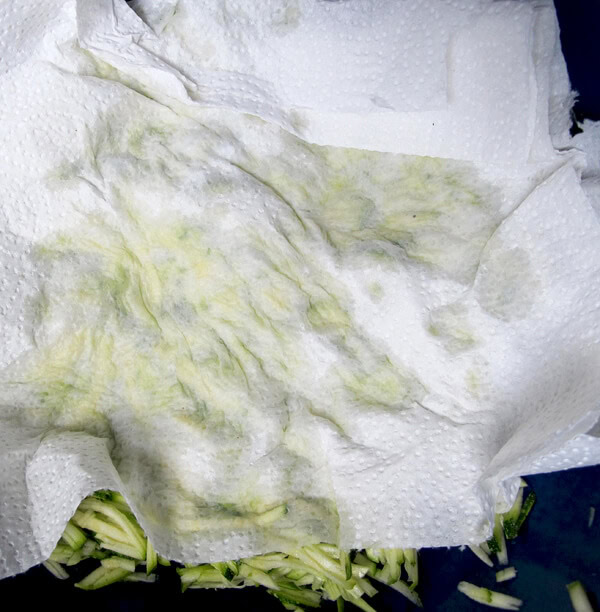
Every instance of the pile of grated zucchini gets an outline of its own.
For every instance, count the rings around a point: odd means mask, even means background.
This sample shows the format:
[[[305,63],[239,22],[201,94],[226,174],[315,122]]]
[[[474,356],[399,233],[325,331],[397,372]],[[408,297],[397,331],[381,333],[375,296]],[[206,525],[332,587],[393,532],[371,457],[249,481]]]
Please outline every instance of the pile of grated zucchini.
[[[366,612],[376,612],[363,596],[371,597],[377,593],[372,581],[383,583],[398,591],[417,606],[423,607],[416,589],[418,585],[418,554],[416,549],[368,549],[361,551],[344,551],[333,545],[324,543],[302,547],[289,553],[275,552],[232,561],[176,567],[182,590],[204,588],[210,589],[261,586],[280,601],[287,610],[298,611],[319,607],[322,600],[335,601],[339,612],[348,601]],[[170,566],[171,562],[157,554],[121,494],[110,491],[99,491],[84,499],[67,525],[59,542],[44,566],[59,579],[69,578],[66,569],[88,559],[97,559],[101,565],[74,585],[80,589],[93,590],[118,582],[155,582],[157,565]],[[522,481],[515,503],[507,513],[497,515],[492,538],[478,546],[468,546],[485,563],[493,568],[491,556],[495,554],[500,565],[508,565],[506,540],[515,538],[535,503],[535,493],[530,493],[524,501],[523,491],[527,485]],[[522,603],[520,599],[463,581],[456,587],[468,597],[487,606],[509,610],[518,610]],[[575,610],[587,610],[592,608],[575,607],[575,598],[580,602],[586,596],[580,584],[574,583],[568,586]],[[516,570],[510,566],[496,572],[496,582],[502,582],[516,577]]]
[[[279,599],[286,609],[296,611],[319,607],[323,599],[337,602],[338,610],[342,610],[346,601],[367,612],[375,612],[373,607],[362,596],[374,596],[378,592],[370,580],[388,584],[419,607],[421,602],[415,590],[418,583],[418,562],[416,549],[370,549],[360,552],[346,552],[331,544],[319,544],[304,547],[290,553],[271,553],[233,561],[180,567],[176,569],[180,577],[182,590],[190,588],[240,588],[250,586],[265,586],[269,593]],[[65,567],[70,567],[90,558],[99,560],[100,565],[74,586],[86,590],[94,590],[120,581],[155,582],[157,565],[170,566],[170,562],[157,554],[121,494],[109,491],[99,491],[83,500],[73,517],[67,525],[60,541],[44,566],[58,578],[65,579],[69,577]]]

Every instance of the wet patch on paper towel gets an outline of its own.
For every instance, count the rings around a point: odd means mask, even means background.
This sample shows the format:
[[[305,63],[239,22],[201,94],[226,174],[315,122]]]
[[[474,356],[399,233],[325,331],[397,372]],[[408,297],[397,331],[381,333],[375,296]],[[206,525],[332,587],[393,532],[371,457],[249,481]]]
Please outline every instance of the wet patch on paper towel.
[[[458,352],[466,350],[474,346],[475,342],[474,334],[470,327],[467,308],[460,304],[450,304],[433,310],[430,314],[428,332],[434,336],[439,337],[446,349],[451,352]]]
[[[507,322],[521,319],[527,316],[536,301],[537,289],[539,282],[535,277],[529,256],[525,250],[517,247],[506,249],[496,240],[493,246],[486,251],[482,258],[480,272],[475,286],[476,296],[483,309],[493,316]]]
[[[117,115],[91,133],[89,146],[79,161],[61,166],[48,180],[67,191],[81,179],[94,184],[98,213],[85,213],[79,227],[46,240],[33,255],[45,279],[30,312],[36,349],[1,373],[6,401],[21,409],[21,418],[36,427],[86,431],[115,439],[114,460],[124,479],[153,480],[158,472],[168,492],[171,516],[189,526],[200,516],[225,517],[252,517],[281,502],[291,510],[281,525],[290,529],[311,529],[325,540],[338,523],[328,477],[313,478],[320,469],[319,441],[309,433],[313,420],[326,419],[348,437],[356,411],[415,411],[426,390],[405,365],[396,362],[355,323],[349,292],[335,277],[336,266],[347,257],[399,266],[416,266],[466,282],[474,275],[480,251],[497,224],[491,192],[467,165],[447,161],[312,146],[249,116],[221,119],[217,111],[206,112],[206,122],[176,126],[175,119],[124,125]],[[458,351],[473,342],[467,331],[454,331],[461,312],[437,312],[431,324]],[[376,300],[386,288],[372,285],[365,296]],[[502,303],[488,291],[490,308],[501,309]],[[152,458],[147,448],[136,436],[152,440]],[[248,483],[261,483],[260,498]]]

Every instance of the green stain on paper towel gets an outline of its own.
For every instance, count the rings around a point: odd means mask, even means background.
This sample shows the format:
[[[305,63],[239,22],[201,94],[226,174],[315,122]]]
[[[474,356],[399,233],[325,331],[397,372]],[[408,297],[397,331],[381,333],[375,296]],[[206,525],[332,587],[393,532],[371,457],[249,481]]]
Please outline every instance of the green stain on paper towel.
[[[77,180],[81,172],[114,172],[103,194],[111,214],[84,215],[80,226],[48,239],[35,254],[46,278],[35,312],[35,351],[19,364],[19,389],[28,391],[22,414],[36,424],[108,435],[121,414],[140,423],[164,417],[219,441],[219,454],[233,473],[247,469],[242,449],[252,448],[252,433],[259,422],[280,432],[286,474],[297,461],[309,461],[311,454],[289,431],[290,407],[294,402],[337,425],[341,432],[352,422],[354,410],[406,410],[426,392],[412,373],[387,355],[385,347],[367,336],[358,324],[348,290],[336,276],[336,265],[382,266],[393,272],[397,266],[424,266],[433,273],[462,281],[471,280],[482,247],[497,224],[490,199],[494,196],[468,165],[448,161],[312,146],[250,117],[224,129],[209,112],[205,124],[195,123],[184,129],[157,117],[123,121],[117,116],[90,138],[87,157],[57,171],[56,176]],[[256,129],[277,140],[279,154],[265,156],[256,140]],[[238,486],[228,501],[242,512],[248,511],[249,496]],[[367,292],[375,301],[384,297],[386,287],[372,282]],[[325,364],[321,389],[314,384],[316,358]],[[469,342],[468,333],[447,332],[464,348]],[[265,207],[257,212],[257,198]]]
[[[446,349],[452,352],[458,352],[466,350],[474,346],[476,342],[473,331],[470,328],[467,309],[459,304],[450,304],[432,310],[429,317],[429,324],[427,329],[430,334],[440,339]]]
[[[512,321],[524,318],[530,311],[535,303],[539,281],[536,277],[531,263],[529,254],[522,248],[505,248],[497,237],[489,246],[481,263],[481,269],[476,286],[476,296],[481,306],[491,315],[505,321]]]
[[[273,157],[256,152],[252,129],[264,129],[261,121],[250,118],[228,129],[208,122],[189,135],[169,122],[151,118],[126,122],[112,121],[111,138],[102,137],[103,129],[96,130],[93,159],[96,164],[98,150],[123,160],[123,175],[118,190],[111,190],[118,221],[91,217],[87,231],[59,236],[40,248],[39,256],[62,277],[67,269],[69,281],[45,286],[37,315],[48,329],[69,302],[81,317],[62,323],[70,336],[85,344],[84,335],[110,338],[115,347],[107,362],[115,365],[118,381],[111,388],[127,404],[150,410],[158,405],[202,406],[207,416],[218,403],[228,415],[243,411],[255,389],[289,386],[295,367],[311,367],[298,339],[306,324],[339,352],[343,363],[362,374],[340,375],[340,386],[367,404],[397,405],[406,392],[401,382],[412,378],[396,364],[384,367],[400,372],[399,377],[383,375],[379,364],[386,355],[369,343],[353,320],[352,307],[343,287],[318,264],[319,251],[369,266],[378,261],[392,265],[422,264],[459,280],[468,279],[476,266],[481,248],[498,222],[488,201],[493,195],[468,165],[446,160],[393,155],[310,145],[277,130],[281,153]],[[158,188],[176,189],[173,177],[192,172],[195,159],[202,167],[213,151],[226,145],[231,149],[231,172],[213,172],[197,194],[206,201],[223,195],[225,186],[232,186],[232,201],[250,184],[268,190],[268,196],[279,201],[277,233],[266,239],[257,225],[235,232],[241,249],[247,249],[255,278],[246,280],[247,269],[206,225],[187,218],[145,216],[136,181],[158,181]],[[429,332],[448,338],[455,350],[469,347],[474,339],[453,313],[433,317]],[[167,375],[178,376],[183,354],[187,356],[190,383],[163,388],[165,371],[158,363],[158,356],[170,365]],[[73,351],[73,363],[56,368],[53,359],[44,362],[62,376],[61,367],[76,377],[83,366],[81,347]],[[86,160],[56,170],[59,177],[75,176]],[[221,205],[208,215],[222,224],[233,210]],[[373,299],[381,299],[385,288],[376,283],[368,289]],[[371,371],[365,373],[360,361],[366,357]],[[61,393],[60,405],[69,406],[64,397],[75,392]],[[265,126],[266,137],[273,137],[273,127]],[[383,392],[374,393],[372,379]],[[107,365],[96,364],[104,373]]]
[[[241,166],[258,175],[291,202],[306,222],[311,222],[333,248],[345,255],[370,253],[376,257],[389,258],[397,263],[404,261],[423,265],[462,282],[472,281],[482,249],[499,222],[494,207],[496,198],[493,190],[479,179],[476,173],[468,164],[435,158],[395,155],[308,145],[289,136],[287,141],[290,145],[285,154],[274,156],[265,161],[250,155]]]
[[[385,291],[382,285],[379,282],[369,283],[368,290],[370,295],[373,301],[377,302],[381,300],[385,295]]]
[[[356,357],[377,355],[377,351],[361,338],[349,310],[341,305],[348,299],[332,292],[337,282],[316,269],[303,279],[302,262],[274,249],[262,239],[250,233],[244,237],[257,255],[254,272],[261,282],[260,286],[245,278],[242,272],[207,231],[166,221],[149,222],[130,210],[119,231],[99,221],[79,233],[58,238],[38,252],[51,271],[38,311],[40,339],[45,328],[65,330],[45,347],[43,359],[36,359],[32,380],[53,381],[44,392],[46,404],[64,379],[72,377],[78,383],[56,393],[55,405],[64,420],[75,413],[82,395],[92,396],[91,371],[131,409],[147,412],[176,405],[207,416],[216,405],[228,415],[244,412],[258,390],[294,384],[293,366],[310,367],[308,357],[300,349],[299,335],[306,324],[324,338],[352,337],[352,351],[337,343],[335,349],[345,353],[349,364],[357,367]],[[393,394],[398,402],[406,392],[396,383],[395,391],[378,366],[374,372],[355,377],[353,383],[340,385],[371,404],[376,399],[371,378],[388,390],[380,403],[388,405]],[[165,388],[170,374],[177,383]],[[103,398],[94,395],[95,403],[101,408]],[[395,371],[388,359],[385,368]]]

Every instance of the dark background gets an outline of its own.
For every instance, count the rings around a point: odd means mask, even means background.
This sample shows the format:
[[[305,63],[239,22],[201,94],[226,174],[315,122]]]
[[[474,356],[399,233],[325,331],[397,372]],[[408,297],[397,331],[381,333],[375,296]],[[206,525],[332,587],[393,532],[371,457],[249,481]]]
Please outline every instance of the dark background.
[[[579,98],[576,103],[575,110],[578,119],[585,118],[600,120],[600,0],[554,0],[561,29],[561,40],[563,52],[566,60],[573,89],[579,92]]]
[[[421,551],[421,583],[419,588],[426,610],[465,611],[484,609],[455,590],[459,580],[466,580],[522,598],[524,612],[571,610],[565,584],[578,578],[584,583],[596,607],[600,593],[600,466],[532,477],[527,479],[539,499],[519,539],[508,543],[509,563],[517,568],[518,578],[496,586],[494,571],[481,563],[469,550],[435,549]],[[82,592],[72,586],[72,581],[59,582],[43,568],[34,568],[26,573],[0,582],[0,601],[26,609],[43,606],[49,609],[59,608],[65,612],[72,610],[130,612],[155,609],[189,611],[237,608],[243,611],[282,611],[284,607],[260,589],[245,589],[241,591],[189,591],[184,594],[179,593],[179,582],[173,570],[161,568],[159,583],[153,584],[119,584],[94,592]],[[554,0],[561,27],[561,40],[573,88],[579,92],[574,115],[580,122],[584,117],[600,121],[600,0]],[[381,593],[370,602],[380,612],[398,612],[415,609],[405,599],[382,586]],[[598,521],[589,529],[587,525],[590,505],[598,509]],[[79,577],[75,571],[71,572],[77,579],[89,571],[89,567],[84,567]],[[324,605],[323,610],[335,610],[335,606]]]

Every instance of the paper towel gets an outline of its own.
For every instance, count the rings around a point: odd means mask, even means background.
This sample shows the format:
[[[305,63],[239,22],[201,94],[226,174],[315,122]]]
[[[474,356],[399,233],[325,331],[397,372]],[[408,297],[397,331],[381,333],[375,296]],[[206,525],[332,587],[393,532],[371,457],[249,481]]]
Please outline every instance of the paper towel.
[[[117,16],[106,10],[108,30],[83,16],[84,42],[100,53],[114,54],[114,29],[121,39],[124,66],[130,65],[140,75],[134,57],[141,48],[163,60],[189,78],[198,89],[189,93],[205,103],[204,93],[211,95],[218,105],[226,104],[228,95],[241,96],[247,86],[266,101],[273,98],[280,107],[326,108],[337,111],[371,111],[383,108],[401,111],[446,107],[446,55],[448,42],[455,28],[467,22],[473,13],[481,11],[481,2],[425,4],[411,0],[402,3],[357,1],[349,2],[313,2],[309,0],[270,1],[258,3],[213,0],[196,3],[188,1],[133,2],[132,7],[152,29],[152,33],[139,22],[135,27],[132,14],[127,17],[128,26],[123,30],[124,10]],[[132,27],[136,33],[135,45],[124,45]],[[245,103],[255,104],[261,101],[236,99],[235,107]]]
[[[559,132],[564,139],[565,125],[569,126],[570,90],[564,87],[565,68],[562,54],[551,55],[559,45],[557,25],[552,3],[495,2],[464,27],[457,29],[448,46],[448,105],[445,109],[408,113],[380,113],[365,117],[351,114],[341,115],[308,111],[300,113],[306,126],[301,135],[316,142],[418,154],[487,161],[503,164],[520,164],[536,160],[546,160],[556,154],[549,141],[548,126],[548,86],[552,86],[551,133]]]
[[[220,51],[218,66],[193,63],[195,42],[184,54],[185,23],[173,18],[175,3],[134,4],[143,21],[121,1],[92,3],[68,1],[47,4],[41,13],[18,1],[3,7],[4,50],[19,41],[19,52],[2,54],[0,104],[2,222],[0,306],[2,354],[0,576],[11,575],[47,558],[82,496],[100,487],[122,490],[161,555],[190,562],[230,559],[322,538],[348,547],[453,545],[487,538],[497,499],[511,500],[516,475],[599,462],[597,438],[587,433],[597,420],[599,229],[578,179],[579,157],[555,152],[550,143],[565,139],[563,104],[567,99],[553,16],[546,5],[454,1],[440,4],[457,29],[424,41],[422,28],[413,32],[434,57],[419,88],[403,73],[392,41],[364,44],[365,66],[354,56],[335,83],[350,92],[343,98],[315,75],[326,96],[295,88],[280,52],[318,19],[324,41],[338,41],[339,23],[351,22],[345,32],[368,39],[393,4],[346,2],[342,5],[289,3],[283,15],[248,3],[235,6],[246,15],[229,29],[204,5],[181,4],[193,40],[204,9],[212,18],[205,30],[218,45],[227,32],[239,32],[253,54],[271,50],[268,60]],[[224,344],[234,342],[209,313],[197,323],[188,310],[197,283],[219,307],[235,323],[266,313],[274,328],[238,325],[236,333],[248,348],[242,363],[253,384],[246,388],[234,359],[227,361],[238,375],[217,392],[242,430],[191,428],[194,384],[180,358],[216,341],[207,332],[205,319],[222,332]],[[350,144],[459,159],[432,159],[317,147],[244,113],[249,112],[328,144],[340,145],[340,132],[325,129],[337,106]],[[266,529],[231,521],[230,504],[250,516],[282,501],[290,510],[284,522]],[[357,115],[371,110],[386,78],[373,65],[402,74],[391,111]],[[207,243],[223,260],[209,265],[199,246]],[[136,298],[122,279],[140,277],[141,294]],[[424,130],[431,112],[441,119],[440,131]],[[149,331],[151,311],[161,327],[160,342]],[[117,352],[101,335],[116,330]],[[352,76],[374,74],[363,90]],[[219,371],[206,384],[219,384],[227,373]],[[422,18],[406,17],[407,31]],[[250,416],[238,411],[242,396]],[[248,500],[248,485],[260,498]],[[83,337],[74,354],[71,341]],[[290,278],[302,279],[300,292]]]
[[[558,30],[552,2],[504,2],[470,1],[433,3],[409,2],[280,2],[254,3],[192,2],[148,2],[141,0],[133,4],[139,14],[160,22],[159,38],[129,15],[127,21],[110,10],[111,0],[104,0],[103,19],[97,19],[98,7],[90,8],[93,18],[83,13],[79,23],[82,44],[151,91],[154,97],[172,105],[176,100],[194,100],[202,104],[237,108],[276,122],[313,143],[511,164],[550,159],[555,153],[550,140],[550,133],[565,142],[565,128],[569,125],[571,96],[558,38]]]
[[[199,4],[185,1],[135,2],[132,7],[149,22],[150,28],[123,4],[114,6],[111,0],[91,5],[82,4],[78,12],[79,35],[82,45],[113,65],[161,99],[195,100],[203,105],[225,106],[253,113],[291,128],[295,123],[288,110],[297,107],[312,107],[353,111],[368,111],[384,108],[404,110],[446,107],[446,80],[445,57],[448,40],[454,28],[470,17],[467,7],[476,7],[476,2],[459,9],[444,3],[438,7],[413,1],[401,4],[385,2],[317,3],[308,0],[274,1],[257,3],[212,1]],[[420,73],[429,75],[413,83],[412,76]]]

